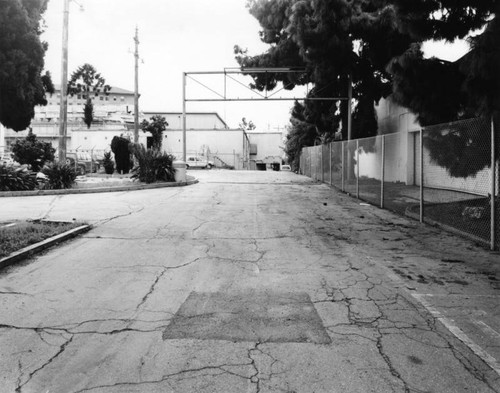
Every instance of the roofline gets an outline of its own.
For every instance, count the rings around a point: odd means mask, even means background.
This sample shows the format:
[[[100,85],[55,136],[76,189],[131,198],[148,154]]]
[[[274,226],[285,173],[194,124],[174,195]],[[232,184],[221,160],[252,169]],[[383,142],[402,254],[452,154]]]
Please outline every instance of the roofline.
[[[226,128],[229,128],[227,124],[221,117],[217,112],[186,112],[186,115],[215,115],[221,122]],[[151,114],[168,115],[181,115],[184,113],[182,112],[177,112],[157,111],[142,111],[143,114],[147,115]]]
[[[135,92],[125,89],[115,86],[111,86],[110,85],[111,89],[108,93],[113,93],[122,94],[120,93],[134,95],[135,93]],[[60,84],[54,84],[54,90],[56,91],[60,91]],[[112,91],[116,89],[118,89],[118,91]]]

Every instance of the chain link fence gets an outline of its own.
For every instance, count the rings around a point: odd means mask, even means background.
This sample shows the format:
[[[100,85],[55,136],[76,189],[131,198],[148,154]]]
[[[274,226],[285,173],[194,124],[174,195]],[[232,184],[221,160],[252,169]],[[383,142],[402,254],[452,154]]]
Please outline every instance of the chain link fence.
[[[328,184],[361,200],[434,225],[439,225],[446,229],[487,245],[492,249],[500,248],[500,202],[498,194],[499,178],[500,136],[495,135],[494,122],[489,119],[479,118],[427,127],[411,132],[390,134],[369,138],[338,142],[317,146],[303,148],[300,159],[300,172],[313,179]]]

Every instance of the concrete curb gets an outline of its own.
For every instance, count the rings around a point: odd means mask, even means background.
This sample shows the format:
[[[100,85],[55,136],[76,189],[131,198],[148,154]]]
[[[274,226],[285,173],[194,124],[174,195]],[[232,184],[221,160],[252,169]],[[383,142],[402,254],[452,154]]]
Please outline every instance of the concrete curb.
[[[80,194],[112,192],[117,192],[141,190],[162,188],[171,187],[181,187],[195,184],[199,182],[196,178],[193,180],[189,180],[185,182],[156,183],[146,184],[141,183],[136,185],[130,185],[111,187],[81,188],[54,190],[45,190],[23,191],[12,191],[0,192],[0,197],[36,196],[51,195]]]
[[[22,249],[13,253],[6,257],[0,259],[0,269],[4,268],[28,257],[34,253],[48,248],[54,245],[67,240],[85,232],[89,231],[91,229],[91,225],[83,225],[65,232],[29,246]]]

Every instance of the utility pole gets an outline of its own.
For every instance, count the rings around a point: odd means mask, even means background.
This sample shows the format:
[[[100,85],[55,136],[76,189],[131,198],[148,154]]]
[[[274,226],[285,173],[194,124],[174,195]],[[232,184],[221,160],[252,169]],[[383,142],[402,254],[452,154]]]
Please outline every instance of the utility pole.
[[[138,27],[136,25],[136,30],[134,39],[135,43],[135,51],[134,55],[135,59],[135,80],[134,103],[134,143],[138,143],[139,119],[139,95],[138,91],[139,87],[138,83],[139,55],[138,47],[139,47]]]
[[[63,26],[62,47],[62,60],[61,83],[60,99],[59,134],[58,157],[60,163],[65,163],[66,159],[67,125],[67,85],[68,63],[68,34],[69,12],[69,0],[64,0]]]

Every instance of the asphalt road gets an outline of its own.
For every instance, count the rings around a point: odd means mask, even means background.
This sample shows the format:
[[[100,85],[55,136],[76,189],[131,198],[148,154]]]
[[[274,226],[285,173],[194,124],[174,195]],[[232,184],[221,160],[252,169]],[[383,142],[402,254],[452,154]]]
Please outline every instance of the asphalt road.
[[[94,230],[0,273],[0,393],[164,392],[357,392],[500,392],[498,285],[498,254],[487,252],[459,238],[359,202],[304,177],[287,172],[211,171],[191,171],[201,182],[187,187],[100,194],[1,198],[0,220],[31,218],[86,221],[94,225]]]

